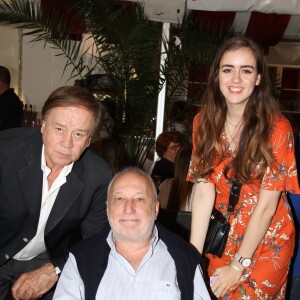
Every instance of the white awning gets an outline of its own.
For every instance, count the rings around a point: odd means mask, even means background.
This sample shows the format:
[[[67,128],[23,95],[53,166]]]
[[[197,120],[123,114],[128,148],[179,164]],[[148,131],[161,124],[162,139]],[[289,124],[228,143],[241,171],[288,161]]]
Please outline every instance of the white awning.
[[[124,1],[136,2],[144,5],[145,9],[145,14],[150,20],[168,23],[181,23],[185,9],[191,10],[227,12],[235,12],[236,15],[234,23],[242,26],[246,29],[252,12],[283,14],[289,14],[291,17],[287,27],[283,34],[283,39],[289,39],[291,40],[296,39],[300,40],[300,0],[126,0]],[[276,27],[276,23],[272,25]]]
[[[232,0],[186,0],[187,9],[195,10],[218,11],[228,11],[245,12],[249,12],[256,11],[266,13],[291,14],[300,15],[300,1],[294,0]]]

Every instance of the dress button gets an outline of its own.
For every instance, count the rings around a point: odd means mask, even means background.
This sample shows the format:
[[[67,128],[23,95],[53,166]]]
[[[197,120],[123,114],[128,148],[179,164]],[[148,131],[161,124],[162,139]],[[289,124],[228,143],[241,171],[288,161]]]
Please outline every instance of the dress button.
[[[28,241],[28,239],[27,238],[23,238],[23,240],[26,244]]]
[[[10,258],[8,254],[5,254],[5,259],[9,260],[8,259]]]

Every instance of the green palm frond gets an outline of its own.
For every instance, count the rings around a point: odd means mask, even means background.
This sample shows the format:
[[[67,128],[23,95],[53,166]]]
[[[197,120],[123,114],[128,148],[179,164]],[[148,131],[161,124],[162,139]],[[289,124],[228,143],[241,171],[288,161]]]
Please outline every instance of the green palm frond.
[[[142,168],[144,164],[149,153],[154,145],[154,139],[152,138],[140,135],[138,136],[131,134],[123,136],[122,135],[121,142],[121,146],[122,160],[122,165],[129,166],[136,166]],[[119,166],[117,167],[121,167],[123,166]]]
[[[42,7],[40,1],[33,1],[13,0],[8,2],[4,0],[0,0],[0,24],[7,25],[15,25],[16,28],[24,29],[23,34],[33,36],[31,42],[35,42],[42,41],[49,44],[52,48],[58,50],[57,55],[62,55],[66,57],[66,62],[65,69],[69,66],[73,66],[73,70],[70,75],[74,77],[84,73],[88,73],[89,71],[84,61],[84,56],[85,52],[82,52],[82,43],[79,41],[74,41],[69,33],[67,33],[67,27],[66,20],[62,18],[58,18],[55,12],[45,7]]]

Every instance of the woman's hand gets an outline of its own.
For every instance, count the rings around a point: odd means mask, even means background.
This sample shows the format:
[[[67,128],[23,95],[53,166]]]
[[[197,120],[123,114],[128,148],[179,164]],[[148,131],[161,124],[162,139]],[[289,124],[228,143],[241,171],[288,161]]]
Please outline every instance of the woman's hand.
[[[243,270],[240,266],[238,267],[233,261],[231,264],[223,267],[217,268],[212,277],[215,276],[217,278],[215,282],[211,287],[212,291],[217,298],[224,297],[227,291],[236,284],[238,283],[242,275]]]

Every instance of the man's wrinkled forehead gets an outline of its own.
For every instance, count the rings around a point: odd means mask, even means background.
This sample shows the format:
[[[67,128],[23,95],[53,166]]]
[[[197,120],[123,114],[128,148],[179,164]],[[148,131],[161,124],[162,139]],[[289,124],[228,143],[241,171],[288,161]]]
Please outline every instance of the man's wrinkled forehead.
[[[139,193],[144,196],[151,197],[152,193],[151,192],[151,186],[146,177],[145,177],[140,174],[133,172],[129,172],[122,174],[119,176],[113,181],[109,191],[109,197],[116,194],[117,193],[123,193],[126,189],[127,188],[133,187],[137,189],[137,193]]]

